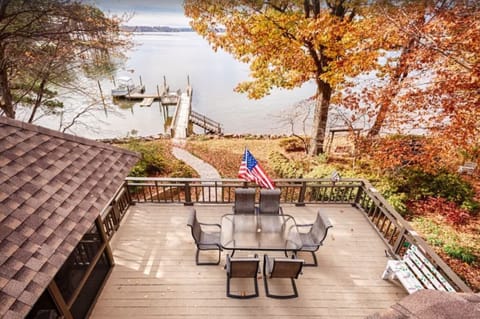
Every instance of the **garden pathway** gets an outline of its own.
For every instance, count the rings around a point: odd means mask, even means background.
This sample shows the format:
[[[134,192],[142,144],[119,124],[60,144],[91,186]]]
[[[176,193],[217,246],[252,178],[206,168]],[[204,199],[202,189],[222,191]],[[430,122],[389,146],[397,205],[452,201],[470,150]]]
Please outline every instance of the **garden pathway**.
[[[176,146],[173,146],[172,151],[173,155],[178,159],[184,161],[188,165],[192,167],[199,174],[201,179],[220,179],[221,177],[217,170],[211,165],[196,157],[184,149],[180,148]]]
[[[214,167],[197,157],[193,155],[184,149],[177,146],[183,146],[185,142],[183,139],[179,141],[174,139],[173,143],[174,145],[172,148],[172,153],[177,159],[181,160],[191,167],[199,174],[202,180],[202,185],[207,186],[206,192],[210,192],[210,186],[215,186],[215,182],[211,181],[208,181],[209,179],[216,180],[218,186],[222,183],[217,181],[222,179],[218,171]],[[214,199],[221,198],[221,188],[217,188],[216,197],[218,197]]]

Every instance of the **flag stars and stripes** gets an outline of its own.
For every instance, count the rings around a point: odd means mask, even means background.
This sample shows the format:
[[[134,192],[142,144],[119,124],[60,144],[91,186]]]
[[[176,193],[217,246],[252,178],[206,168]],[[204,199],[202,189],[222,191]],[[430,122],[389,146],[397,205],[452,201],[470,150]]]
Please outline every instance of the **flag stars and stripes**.
[[[274,182],[270,179],[266,173],[248,149],[245,150],[241,163],[239,170],[238,177],[246,180],[250,182],[254,182],[263,188],[274,189]]]

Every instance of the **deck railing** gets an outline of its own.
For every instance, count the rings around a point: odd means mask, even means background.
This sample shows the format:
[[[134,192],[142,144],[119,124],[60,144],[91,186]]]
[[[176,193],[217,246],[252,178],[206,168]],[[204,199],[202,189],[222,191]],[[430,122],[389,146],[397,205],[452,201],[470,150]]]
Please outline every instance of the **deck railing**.
[[[127,178],[126,180],[133,200],[136,202],[167,203],[182,203],[186,205],[192,205],[195,203],[234,203],[234,189],[241,187],[248,187],[259,188],[258,186],[238,179],[227,179],[215,180],[188,178]],[[299,205],[303,205],[311,203],[341,203],[354,204],[359,190],[362,186],[362,180],[354,179],[344,179],[338,182],[333,182],[328,179],[275,179],[276,188],[281,189],[281,202]],[[257,190],[257,202],[259,192]]]
[[[119,188],[109,204],[102,214],[102,219],[106,236],[110,240],[114,233],[119,229],[120,223],[128,209],[133,202],[128,191],[127,182],[123,182],[125,183]]]
[[[401,258],[409,244],[416,244],[427,257],[458,291],[471,292],[470,288],[453,272],[433,250],[411,227],[404,219],[381,195],[368,181],[360,179],[343,179],[334,183],[329,179],[276,179],[275,183],[277,188],[281,190],[281,202],[301,206],[309,204],[349,204],[356,207],[362,212],[386,245],[386,254],[396,258]],[[122,219],[130,204],[137,203],[176,203],[186,205],[193,205],[197,203],[226,204],[234,202],[234,189],[241,187],[248,187],[259,188],[255,185],[238,179],[230,179],[212,180],[188,178],[127,178],[123,187],[119,189],[110,206],[102,215],[107,235],[109,239],[118,228]],[[257,202],[259,193],[257,190]]]

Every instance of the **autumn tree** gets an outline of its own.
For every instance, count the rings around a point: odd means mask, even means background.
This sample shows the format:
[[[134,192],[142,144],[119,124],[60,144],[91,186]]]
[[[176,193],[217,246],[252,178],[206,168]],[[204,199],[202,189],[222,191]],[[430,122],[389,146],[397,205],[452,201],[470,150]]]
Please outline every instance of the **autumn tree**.
[[[32,108],[28,119],[29,123],[33,120],[38,109],[42,107],[51,108],[62,106],[60,101],[55,99],[57,89],[79,88],[86,78],[98,75],[98,71],[104,71],[111,67],[112,57],[121,54],[121,49],[129,44],[128,40],[121,37],[119,27],[120,19],[107,17],[96,7],[74,0],[43,0],[35,1],[5,0],[0,3],[0,110],[8,117],[15,118],[17,107],[22,106]]]
[[[184,5],[186,15],[192,18],[192,27],[209,41],[215,49],[220,48],[232,54],[241,62],[249,63],[253,80],[239,84],[236,89],[240,92],[246,92],[250,98],[260,98],[268,94],[275,87],[291,89],[311,80],[315,81],[317,87],[312,138],[310,150],[311,154],[323,153],[323,148],[330,104],[332,99],[352,78],[375,67],[379,53],[377,49],[378,43],[371,34],[379,29],[372,27],[375,23],[369,15],[369,1],[349,0],[308,0],[286,1],[279,0],[259,1],[237,0],[233,1],[203,0],[185,0]]]
[[[369,107],[375,106],[374,120],[369,135],[373,137],[378,135],[382,129],[403,133],[407,130],[421,129],[435,138],[436,143],[442,143],[443,147],[460,149],[472,156],[480,146],[480,41],[480,6],[478,1],[458,0],[428,0],[426,1],[392,1],[376,8],[376,13],[383,19],[384,33],[389,36],[391,54],[384,68],[385,82],[366,91],[364,103]]]

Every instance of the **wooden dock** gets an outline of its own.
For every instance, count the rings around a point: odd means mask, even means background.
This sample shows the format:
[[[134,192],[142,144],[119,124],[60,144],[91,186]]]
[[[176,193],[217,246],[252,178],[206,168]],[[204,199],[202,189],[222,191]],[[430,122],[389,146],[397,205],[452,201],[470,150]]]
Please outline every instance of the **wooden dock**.
[[[189,86],[186,91],[180,94],[175,113],[173,117],[172,124],[170,128],[171,136],[178,139],[185,139],[191,132],[191,124],[195,124],[204,129],[204,133],[217,134],[222,134],[222,129],[221,124],[199,113],[192,110],[192,88]]]
[[[155,101],[159,101],[164,106],[168,106],[172,105],[176,106],[175,112],[169,130],[172,137],[179,139],[185,139],[191,132],[191,124],[194,124],[204,129],[204,133],[217,134],[222,134],[222,129],[221,124],[197,112],[192,111],[192,88],[189,83],[189,79],[185,93],[180,90],[171,93],[166,83],[165,77],[162,92],[157,84],[157,94],[145,93],[144,89],[140,90],[135,90],[123,96],[116,97],[115,98],[133,101],[139,101],[139,106],[144,107],[150,107]]]
[[[180,95],[175,112],[173,117],[172,124],[170,130],[172,137],[178,139],[185,139],[189,134],[189,119],[191,111],[192,91],[191,87],[187,87],[187,90]]]
[[[164,75],[163,81],[164,81],[162,90],[157,84],[155,94],[149,93],[145,93],[145,87],[140,76],[140,85],[136,87],[125,95],[117,96],[113,98],[134,101],[142,101],[138,104],[141,106],[149,106],[156,101],[160,101],[162,105],[166,106],[169,105],[176,105],[180,99],[181,91],[179,90],[176,92],[172,92],[171,93],[165,77]],[[115,84],[115,80],[113,83]]]
[[[146,98],[145,98],[140,102],[140,106],[152,106],[150,105],[154,102],[154,98],[150,97]]]
[[[160,94],[149,94],[137,92],[133,92],[135,93],[128,94],[121,98],[124,99],[134,101],[141,101],[139,104],[142,106],[149,106],[155,101],[160,101],[162,105],[176,105],[180,97],[179,97],[178,93],[172,93],[164,92]]]

